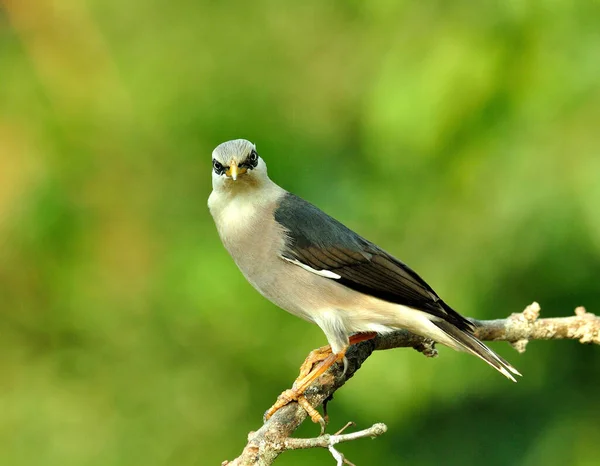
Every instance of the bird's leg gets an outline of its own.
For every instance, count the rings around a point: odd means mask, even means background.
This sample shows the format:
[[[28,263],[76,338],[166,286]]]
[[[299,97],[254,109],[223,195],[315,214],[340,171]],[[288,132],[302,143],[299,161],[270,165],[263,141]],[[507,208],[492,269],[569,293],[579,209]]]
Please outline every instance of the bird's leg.
[[[314,407],[312,407],[304,395],[305,391],[314,381],[328,370],[331,366],[340,361],[345,361],[345,355],[348,345],[340,352],[336,354],[331,352],[331,347],[328,345],[312,351],[301,366],[299,376],[295,381],[292,388],[283,392],[278,398],[276,402],[265,414],[264,418],[267,420],[277,411],[286,405],[293,401],[297,401],[307,412],[313,422],[320,423],[323,434],[326,424],[323,418]],[[374,332],[368,332],[352,335],[349,339],[349,345],[351,345],[374,338],[377,334]]]
[[[295,384],[301,379],[310,373],[314,365],[325,360],[331,353],[331,347],[327,345],[311,351],[301,366],[299,375],[296,380]],[[349,336],[349,346],[374,338],[378,334],[375,332],[367,332],[363,333],[359,333]]]
[[[325,360],[331,353],[331,347],[327,345],[311,351],[301,366],[300,369],[299,375],[294,383],[303,378],[307,376],[312,370],[315,365]]]

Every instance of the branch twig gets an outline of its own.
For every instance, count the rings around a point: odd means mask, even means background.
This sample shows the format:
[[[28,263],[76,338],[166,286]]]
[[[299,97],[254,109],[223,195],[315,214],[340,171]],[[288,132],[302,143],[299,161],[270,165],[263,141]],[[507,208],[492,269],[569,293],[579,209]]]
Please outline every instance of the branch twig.
[[[348,434],[337,434],[331,435],[327,434],[314,438],[288,438],[284,439],[283,444],[284,450],[290,450],[314,448],[328,448],[340,466],[344,463],[344,456],[334,448],[336,444],[350,441],[362,438],[374,438],[381,435],[387,431],[387,426],[382,423],[378,423],[369,428]]]
[[[351,464],[334,448],[334,444],[361,438],[382,435],[388,428],[383,424],[376,424],[368,429],[349,434],[324,435],[313,439],[298,439],[290,438],[293,433],[306,418],[306,411],[294,402],[277,411],[258,431],[249,433],[248,442],[241,455],[231,462],[223,461],[222,466],[270,466],[283,451],[295,449],[319,447],[328,448],[339,465],[346,463]],[[572,317],[539,319],[540,305],[535,302],[520,313],[515,313],[505,319],[482,321],[471,319],[476,326],[476,336],[483,341],[507,341],[520,352],[524,352],[529,340],[574,339],[584,343],[600,344],[600,317],[587,313],[583,307],[578,307]],[[335,365],[310,386],[306,393],[309,403],[315,408],[327,402],[337,390],[349,380],[373,351],[404,347],[412,347],[429,357],[437,356],[433,341],[402,330],[353,345],[347,352],[348,368],[345,375],[341,364]]]

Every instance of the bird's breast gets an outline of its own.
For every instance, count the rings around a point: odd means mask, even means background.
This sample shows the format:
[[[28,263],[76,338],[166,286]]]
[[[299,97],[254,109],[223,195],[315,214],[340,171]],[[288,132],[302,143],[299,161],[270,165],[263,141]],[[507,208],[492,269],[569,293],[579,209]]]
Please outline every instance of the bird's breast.
[[[270,279],[269,269],[273,261],[277,260],[284,245],[285,238],[280,226],[275,222],[273,214],[277,204],[278,196],[263,197],[238,195],[229,199],[211,195],[209,206],[223,244],[247,279],[262,292],[261,288],[265,287]]]

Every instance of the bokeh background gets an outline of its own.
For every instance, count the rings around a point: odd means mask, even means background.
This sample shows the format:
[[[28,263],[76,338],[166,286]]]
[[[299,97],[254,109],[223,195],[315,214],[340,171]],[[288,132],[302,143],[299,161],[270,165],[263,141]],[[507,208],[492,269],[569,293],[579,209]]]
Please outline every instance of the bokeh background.
[[[8,466],[208,465],[235,458],[279,392],[290,385],[307,351],[325,343],[320,330],[276,308],[247,285],[220,243],[205,203],[210,192],[211,150],[223,140],[243,137],[255,141],[276,182],[309,200],[412,265],[458,311],[477,318],[500,318],[539,300],[544,316],[571,315],[576,305],[600,313],[600,6],[597,2],[562,0],[538,2],[278,1],[0,0],[0,464]],[[361,429],[381,420],[391,428],[383,438],[348,443],[340,448],[356,465],[597,465],[600,454],[600,350],[574,342],[532,342],[523,356],[501,343],[491,345],[525,374],[513,385],[475,358],[443,349],[433,361],[407,349],[376,353],[330,405],[332,431],[353,419]],[[327,451],[288,452],[279,459],[281,465],[334,464]],[[319,429],[307,422],[298,435],[315,436]]]

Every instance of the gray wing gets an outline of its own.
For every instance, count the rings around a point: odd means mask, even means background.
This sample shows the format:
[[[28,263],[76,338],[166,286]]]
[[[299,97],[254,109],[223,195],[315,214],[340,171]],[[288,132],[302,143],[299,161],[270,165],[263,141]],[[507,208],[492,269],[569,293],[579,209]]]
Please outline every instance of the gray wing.
[[[472,324],[442,301],[428,284],[415,272],[405,264],[354,232],[313,205],[290,193],[286,193],[274,214],[275,220],[284,227],[287,233],[286,245],[282,254],[284,259],[296,261],[317,271],[322,271],[322,275],[356,291],[384,300],[423,311],[443,319],[464,330],[472,330]]]

